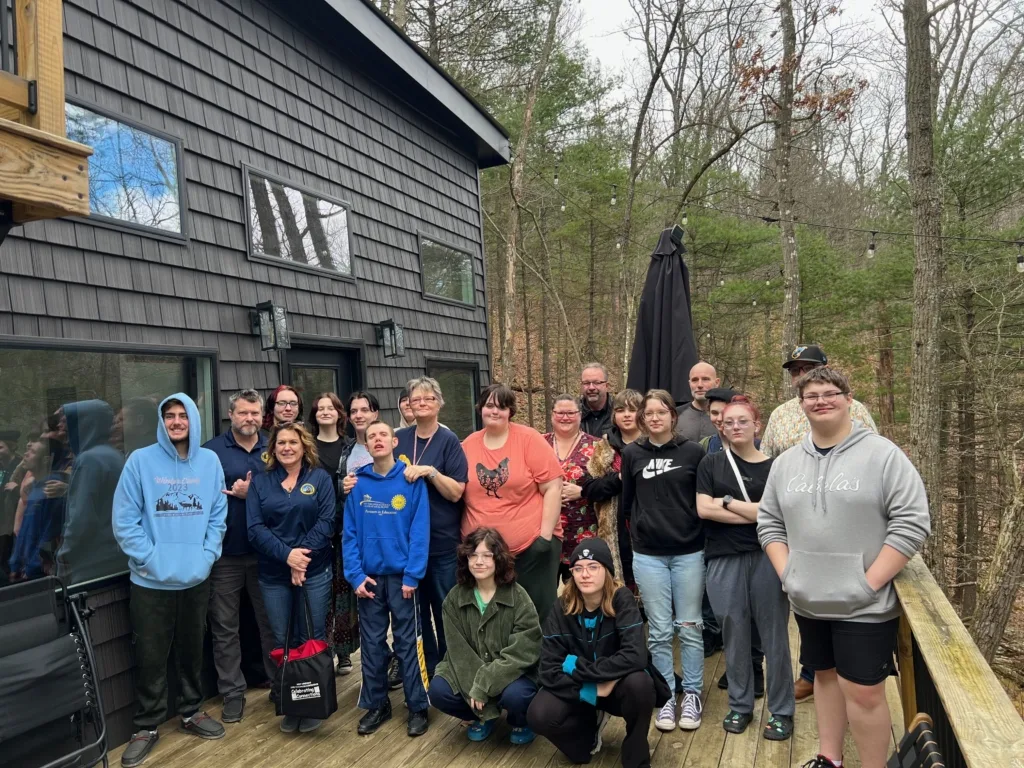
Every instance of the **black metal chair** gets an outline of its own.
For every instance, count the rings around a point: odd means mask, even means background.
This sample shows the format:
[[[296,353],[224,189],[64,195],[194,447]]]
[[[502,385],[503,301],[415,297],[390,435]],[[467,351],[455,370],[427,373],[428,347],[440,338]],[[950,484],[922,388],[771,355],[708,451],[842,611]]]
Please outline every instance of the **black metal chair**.
[[[887,768],[945,768],[945,762],[940,751],[933,732],[933,721],[927,714],[919,713],[911,722],[907,732],[899,744],[896,751],[888,761]]]
[[[106,728],[99,688],[96,679],[96,664],[87,624],[89,612],[83,597],[71,598],[57,578],[49,577],[0,588],[0,752],[4,766],[31,768],[87,768],[101,763],[108,766]]]

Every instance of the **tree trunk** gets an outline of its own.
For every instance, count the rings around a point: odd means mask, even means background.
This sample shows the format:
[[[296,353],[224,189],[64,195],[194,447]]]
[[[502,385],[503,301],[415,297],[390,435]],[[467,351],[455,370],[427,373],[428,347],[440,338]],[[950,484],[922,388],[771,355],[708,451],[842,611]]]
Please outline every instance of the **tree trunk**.
[[[516,261],[518,257],[520,221],[520,199],[523,193],[525,173],[525,160],[531,137],[534,113],[542,80],[545,74],[555,42],[562,0],[551,0],[550,13],[545,39],[532,75],[531,81],[525,100],[523,117],[511,162],[510,185],[511,198],[509,208],[508,236],[504,264],[505,303],[504,308],[503,336],[501,346],[501,377],[508,380],[514,368],[513,353],[513,343],[515,327]]]
[[[288,245],[289,254],[284,257],[300,263],[308,263],[302,239],[302,234],[298,228],[294,211],[282,185],[271,182],[270,186],[276,202]]]
[[[276,219],[267,189],[267,182],[262,178],[250,176],[251,188],[254,206],[261,233],[262,244],[261,251],[267,256],[281,257],[281,243],[276,227]]]
[[[550,416],[552,405],[551,401],[552,395],[550,383],[551,372],[550,345],[548,330],[547,307],[547,296],[543,294],[540,306],[542,373],[542,384],[544,392],[544,414],[545,432],[551,431]],[[546,273],[550,275],[550,268]]]
[[[894,372],[895,364],[892,337],[891,321],[886,304],[883,300],[879,305],[876,323],[876,337],[878,344],[879,363],[876,372],[881,434],[890,439],[895,441],[895,401],[894,392],[895,376]]]
[[[393,21],[401,30],[405,31],[408,19],[407,6],[407,0],[394,0],[393,9],[394,10]],[[433,7],[433,0],[430,0],[431,7]],[[436,40],[436,35],[434,39]]]
[[[792,0],[781,0],[779,6],[781,19],[783,54],[779,77],[780,81],[778,112],[775,127],[775,146],[777,177],[777,196],[779,208],[781,241],[783,260],[783,280],[784,298],[782,310],[783,328],[782,339],[783,359],[801,342],[800,271],[793,219],[795,203],[795,193],[791,173],[794,85],[798,61],[796,51],[796,34]],[[784,388],[789,386],[789,373],[783,370]]]
[[[957,463],[958,515],[957,538],[957,572],[958,594],[962,616],[972,615],[976,606],[978,568],[979,522],[978,517],[976,471],[976,428],[975,409],[977,405],[975,379],[969,363],[965,363],[964,374],[958,390],[958,444]],[[974,316],[972,296],[968,293],[965,317],[968,339],[974,323]]]
[[[911,376],[911,414],[910,455],[922,477],[929,500],[933,534],[925,544],[924,556],[938,583],[945,588],[944,531],[942,516],[943,485],[941,453],[941,391],[940,345],[941,292],[943,276],[942,257],[942,205],[934,158],[930,32],[927,0],[904,0],[903,17],[907,59],[905,93],[908,167],[914,226],[915,265],[913,299]]]
[[[335,269],[330,252],[330,248],[315,198],[302,194],[307,229],[309,232],[320,267],[327,269]]]
[[[591,217],[589,224],[589,285],[588,308],[588,331],[586,356],[589,362],[597,358],[596,352],[595,301],[597,283],[596,264],[596,245],[594,221]]]
[[[525,378],[525,385],[527,396],[527,403],[528,423],[532,428],[534,424],[534,409],[531,343],[529,319],[530,313],[526,279],[526,270],[525,265],[521,265],[520,283],[522,288],[523,306],[523,324],[525,348],[526,369]]]

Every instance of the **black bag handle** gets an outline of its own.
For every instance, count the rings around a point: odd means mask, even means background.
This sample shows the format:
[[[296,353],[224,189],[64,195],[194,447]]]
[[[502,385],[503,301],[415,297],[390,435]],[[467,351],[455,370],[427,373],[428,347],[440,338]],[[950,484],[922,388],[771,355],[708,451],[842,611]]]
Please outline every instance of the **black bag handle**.
[[[292,603],[285,639],[282,665],[287,662],[291,650],[292,630],[299,601],[295,599],[297,593],[301,594],[304,607],[307,635],[308,639],[313,639],[312,615],[311,606],[308,595],[303,586],[295,586],[292,591]]]

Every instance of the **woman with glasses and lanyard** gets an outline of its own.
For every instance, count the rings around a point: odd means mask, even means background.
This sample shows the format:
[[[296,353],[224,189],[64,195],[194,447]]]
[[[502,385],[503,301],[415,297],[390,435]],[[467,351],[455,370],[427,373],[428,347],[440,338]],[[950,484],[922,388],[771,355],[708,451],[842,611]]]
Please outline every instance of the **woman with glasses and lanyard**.
[[[699,443],[679,436],[676,432],[678,417],[673,396],[665,390],[648,390],[640,407],[641,425],[647,436],[625,447],[622,454],[622,508],[629,523],[634,555],[633,570],[649,623],[649,646],[659,672],[667,680],[674,680],[673,635],[680,636],[683,693],[682,710],[677,723],[682,730],[695,730],[701,724],[704,659],[701,627],[704,586],[704,530],[696,509],[696,471],[705,454]],[[655,726],[666,732],[677,726],[675,696],[670,697],[655,717]]]
[[[414,425],[397,431],[396,457],[407,465],[404,476],[409,483],[423,477],[427,484],[430,513],[430,539],[427,571],[419,583],[424,651],[428,674],[433,675],[435,668],[446,652],[442,603],[456,584],[456,550],[460,543],[463,508],[462,498],[468,478],[468,464],[458,436],[438,422],[438,415],[444,404],[441,388],[436,379],[424,376],[408,381],[407,389],[415,421]]]
[[[582,494],[582,485],[587,476],[587,466],[592,457],[598,440],[583,432],[581,428],[581,412],[577,399],[567,394],[555,397],[552,412],[553,431],[544,435],[545,440],[551,445],[562,470],[561,511],[561,523],[564,533],[559,571],[562,581],[566,582],[570,576],[568,565],[570,554],[583,539],[598,537],[598,522],[594,507]]]
[[[286,423],[301,421],[303,410],[303,403],[300,394],[292,387],[288,385],[279,385],[267,399],[265,412],[262,427],[263,431],[270,431],[274,426]]]
[[[788,634],[789,604],[778,576],[758,540],[756,523],[759,505],[773,461],[754,445],[760,426],[760,412],[746,396],[733,396],[722,414],[722,432],[727,447],[702,459],[697,475],[697,512],[704,521],[707,591],[715,615],[723,631],[730,709],[722,724],[728,733],[742,733],[753,719],[755,689],[751,650],[751,620],[755,621],[767,662],[769,720],[763,731],[764,739],[785,740],[792,736],[795,705]]]

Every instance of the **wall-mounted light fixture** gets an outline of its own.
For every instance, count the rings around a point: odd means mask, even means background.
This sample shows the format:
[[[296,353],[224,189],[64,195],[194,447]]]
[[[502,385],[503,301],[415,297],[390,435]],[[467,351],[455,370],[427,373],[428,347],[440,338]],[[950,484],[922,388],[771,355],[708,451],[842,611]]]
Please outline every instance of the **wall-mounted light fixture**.
[[[262,350],[278,350],[291,348],[290,336],[287,324],[287,314],[285,308],[274,305],[271,301],[258,303],[254,310],[250,310],[252,333],[260,336]]]
[[[404,329],[402,325],[396,323],[390,318],[376,325],[376,334],[378,344],[383,347],[385,358],[405,357],[404,334]]]

